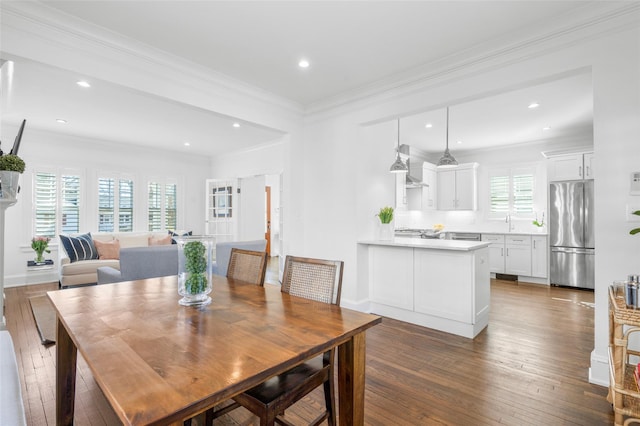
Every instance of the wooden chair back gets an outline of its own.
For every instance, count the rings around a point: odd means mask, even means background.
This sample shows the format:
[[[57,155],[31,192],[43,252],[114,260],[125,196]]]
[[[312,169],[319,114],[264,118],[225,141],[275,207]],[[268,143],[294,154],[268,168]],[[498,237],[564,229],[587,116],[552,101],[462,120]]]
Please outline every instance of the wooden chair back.
[[[232,248],[227,271],[227,277],[238,280],[243,281],[262,286],[264,285],[267,263],[267,253],[263,251],[256,251]]]
[[[344,261],[326,260],[291,256],[287,256],[285,262],[282,286],[281,291],[292,295],[327,303],[339,305],[340,301],[343,269],[344,265]]]

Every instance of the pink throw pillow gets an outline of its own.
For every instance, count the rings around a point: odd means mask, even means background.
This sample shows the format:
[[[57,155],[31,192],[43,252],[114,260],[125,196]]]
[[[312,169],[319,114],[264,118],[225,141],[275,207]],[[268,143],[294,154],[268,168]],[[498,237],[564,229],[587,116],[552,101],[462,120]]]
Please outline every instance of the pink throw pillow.
[[[164,237],[160,237],[150,236],[148,238],[148,245],[150,246],[165,245],[170,245],[171,243],[171,235],[168,235]]]
[[[103,260],[106,259],[114,259],[118,261],[119,257],[120,245],[118,239],[111,241],[107,242],[103,242],[96,240],[93,241],[98,252],[99,259]]]

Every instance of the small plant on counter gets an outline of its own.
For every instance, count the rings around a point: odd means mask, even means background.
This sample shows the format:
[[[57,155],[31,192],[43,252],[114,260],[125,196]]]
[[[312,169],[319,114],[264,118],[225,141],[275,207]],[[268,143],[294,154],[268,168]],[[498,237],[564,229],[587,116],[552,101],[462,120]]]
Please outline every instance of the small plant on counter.
[[[544,226],[544,213],[543,211],[541,220],[539,222],[538,220],[537,213],[535,220],[531,223],[534,225],[538,227],[540,227]]]
[[[635,228],[630,231],[631,236],[632,235],[636,235],[634,234],[640,233],[640,228]],[[632,213],[634,215],[640,216],[640,210],[637,210]]]
[[[381,208],[379,212],[376,216],[378,216],[381,222],[381,223],[386,224],[391,223],[393,219],[394,210],[391,206],[388,206]]]

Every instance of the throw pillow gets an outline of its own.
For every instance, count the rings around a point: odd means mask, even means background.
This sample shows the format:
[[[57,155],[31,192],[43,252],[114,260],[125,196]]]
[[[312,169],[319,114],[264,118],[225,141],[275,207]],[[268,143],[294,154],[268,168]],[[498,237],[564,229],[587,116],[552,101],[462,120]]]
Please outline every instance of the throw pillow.
[[[192,235],[192,231],[177,230],[169,230],[168,232],[171,237],[191,236]],[[172,238],[172,244],[176,244],[177,243],[175,239]]]
[[[113,259],[118,260],[119,258],[120,244],[118,239],[112,241],[106,242],[102,242],[94,239],[94,244],[96,248],[98,253],[99,259],[103,260],[106,259]]]
[[[171,235],[168,235],[164,237],[157,237],[152,235],[148,237],[148,245],[151,246],[164,245],[168,245],[172,244],[172,239]]]
[[[94,259],[98,259],[98,254],[94,244],[90,233],[75,236],[75,237],[63,235],[59,235],[60,240],[69,258],[72,263],[77,261]]]

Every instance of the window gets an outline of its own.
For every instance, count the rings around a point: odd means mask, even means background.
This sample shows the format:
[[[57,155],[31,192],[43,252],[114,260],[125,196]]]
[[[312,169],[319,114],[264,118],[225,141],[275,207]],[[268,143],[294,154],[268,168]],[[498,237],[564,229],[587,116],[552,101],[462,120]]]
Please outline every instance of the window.
[[[60,174],[52,172],[34,172],[34,235],[54,238],[59,233],[78,233],[80,229],[80,176],[69,174]]]
[[[103,232],[111,232],[115,231],[124,232],[128,232],[133,231],[133,180],[129,179],[120,179],[103,177],[98,179],[98,231]],[[116,217],[117,219],[117,230],[116,227]]]
[[[167,183],[163,184],[158,182],[148,182],[148,231],[159,231],[167,229],[177,229],[177,185],[174,183]]]
[[[490,172],[489,177],[489,192],[490,196],[489,205],[489,217],[502,218],[508,214],[518,217],[532,217],[534,210],[534,193],[535,171],[533,168],[522,168],[518,169],[503,169]]]

